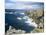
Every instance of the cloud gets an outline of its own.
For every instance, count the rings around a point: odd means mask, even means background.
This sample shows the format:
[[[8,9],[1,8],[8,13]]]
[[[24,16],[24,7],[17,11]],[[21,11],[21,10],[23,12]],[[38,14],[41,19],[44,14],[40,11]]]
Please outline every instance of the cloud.
[[[8,0],[14,2],[19,1],[23,1],[27,2],[28,1],[32,1],[37,2],[35,1],[39,2],[43,2],[43,0],[38,1],[40,0]]]
[[[5,3],[6,1],[5,8],[8,9],[29,9],[40,8],[41,6],[40,7],[41,4],[40,3],[36,3],[35,1],[35,3],[29,2],[22,2],[14,0],[6,0]]]
[[[31,5],[19,4],[15,3],[17,4],[10,3],[7,3],[6,5],[6,9],[28,9],[39,8],[39,5]]]
[[[6,9],[15,9],[15,4],[11,3],[6,3],[5,6]]]

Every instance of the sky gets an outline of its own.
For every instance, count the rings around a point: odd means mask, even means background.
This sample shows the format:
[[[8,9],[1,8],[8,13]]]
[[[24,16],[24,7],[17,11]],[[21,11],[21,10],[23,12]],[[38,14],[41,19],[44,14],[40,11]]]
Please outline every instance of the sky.
[[[5,0],[5,8],[8,9],[33,9],[42,8],[43,6],[43,4],[42,3],[34,2],[28,1],[30,0],[26,1],[22,0],[23,1],[15,0]]]

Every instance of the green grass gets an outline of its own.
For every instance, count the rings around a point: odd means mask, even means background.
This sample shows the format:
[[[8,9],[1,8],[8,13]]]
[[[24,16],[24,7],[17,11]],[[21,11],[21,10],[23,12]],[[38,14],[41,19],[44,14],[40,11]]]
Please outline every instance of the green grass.
[[[40,33],[44,32],[44,29],[40,29],[38,28],[32,31],[34,33]]]

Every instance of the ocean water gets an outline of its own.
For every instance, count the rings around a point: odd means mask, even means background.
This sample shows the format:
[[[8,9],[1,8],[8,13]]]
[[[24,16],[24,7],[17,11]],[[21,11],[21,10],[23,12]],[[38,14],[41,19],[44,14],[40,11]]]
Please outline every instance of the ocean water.
[[[28,19],[29,19],[27,15],[25,14],[25,10],[15,10],[14,13],[11,9],[10,11],[6,11],[5,16],[5,25],[6,23],[5,27],[5,31],[10,27],[8,26],[12,26],[16,28],[16,29],[20,29],[26,31],[26,32],[30,32],[34,29],[35,29],[36,26],[34,24],[33,25],[31,21],[33,20],[29,21]],[[27,21],[27,22],[26,23],[26,21]]]

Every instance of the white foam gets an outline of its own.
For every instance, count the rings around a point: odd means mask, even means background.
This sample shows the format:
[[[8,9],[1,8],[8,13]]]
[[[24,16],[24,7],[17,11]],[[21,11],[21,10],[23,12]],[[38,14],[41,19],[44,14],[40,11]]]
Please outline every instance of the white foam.
[[[13,14],[13,12],[6,12],[6,14]]]
[[[13,12],[9,12],[9,14],[13,14]]]
[[[33,19],[28,18],[27,21],[24,22],[31,26],[36,27],[37,27],[37,24],[34,22],[32,22]]]
[[[21,19],[25,19],[26,21],[27,17],[25,16]]]
[[[18,21],[19,20],[23,19],[21,17],[17,17]]]
[[[24,15],[24,13],[20,13],[20,14]]]

